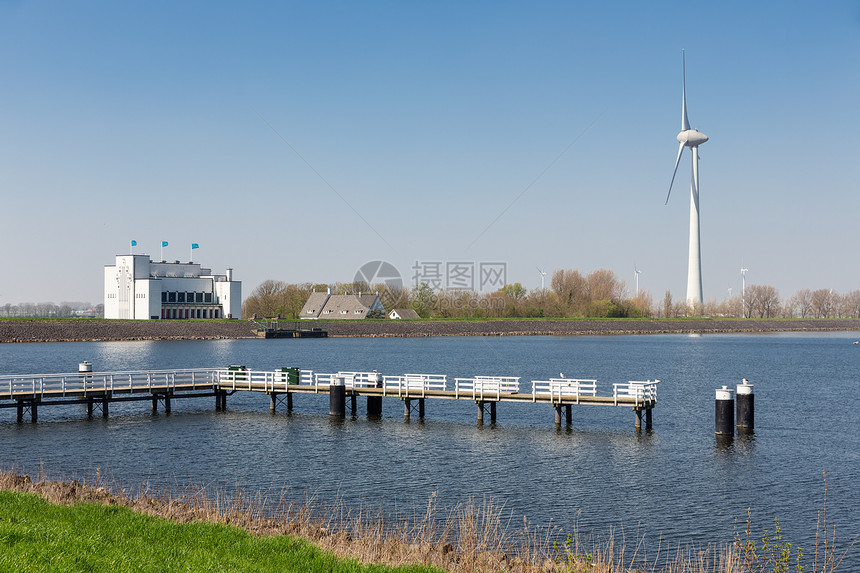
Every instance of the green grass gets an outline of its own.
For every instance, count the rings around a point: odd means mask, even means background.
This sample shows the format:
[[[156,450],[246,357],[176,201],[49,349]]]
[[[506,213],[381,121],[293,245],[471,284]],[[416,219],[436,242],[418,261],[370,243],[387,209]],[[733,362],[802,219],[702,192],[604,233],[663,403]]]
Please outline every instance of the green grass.
[[[393,567],[360,564],[356,561],[340,560],[305,541],[288,536],[255,537],[238,528],[213,524],[180,524],[136,513],[126,508],[83,503],[72,506],[52,505],[37,495],[4,491],[0,491],[0,571],[33,572],[49,571],[66,572],[108,571],[163,572],[252,571],[406,573],[432,573],[440,570],[425,566]]]

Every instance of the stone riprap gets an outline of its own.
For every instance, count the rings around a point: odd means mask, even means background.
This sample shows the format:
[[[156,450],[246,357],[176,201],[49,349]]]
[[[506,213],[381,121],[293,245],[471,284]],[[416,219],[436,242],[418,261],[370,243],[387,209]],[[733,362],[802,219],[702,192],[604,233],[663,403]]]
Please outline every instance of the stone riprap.
[[[752,333],[820,331],[860,331],[860,320],[851,319],[837,320],[719,320],[499,320],[477,321],[310,321],[301,323],[302,328],[323,328],[331,337],[401,337],[468,336],[606,335],[694,333]],[[0,320],[0,342],[92,341],[97,340],[175,340],[252,338],[256,335],[249,321],[239,320],[226,322],[208,321],[48,320]]]

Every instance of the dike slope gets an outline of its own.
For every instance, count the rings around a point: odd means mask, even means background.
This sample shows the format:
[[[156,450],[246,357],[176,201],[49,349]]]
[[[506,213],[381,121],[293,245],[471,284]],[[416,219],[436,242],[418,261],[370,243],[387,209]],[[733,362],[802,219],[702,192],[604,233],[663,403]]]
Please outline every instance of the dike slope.
[[[301,326],[323,328],[332,337],[409,337],[464,336],[627,335],[634,334],[735,333],[798,332],[819,331],[860,331],[860,319],[731,320],[711,319],[669,320],[546,320],[424,321],[323,321],[304,323]],[[226,339],[255,338],[251,322],[240,320],[227,322],[211,321],[43,320],[0,320],[0,343],[25,342]]]

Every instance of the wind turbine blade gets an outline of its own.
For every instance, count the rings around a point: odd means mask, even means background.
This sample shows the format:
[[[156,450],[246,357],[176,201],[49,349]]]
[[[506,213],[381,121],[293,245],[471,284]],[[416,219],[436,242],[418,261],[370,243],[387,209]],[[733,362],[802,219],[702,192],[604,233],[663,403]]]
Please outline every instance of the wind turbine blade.
[[[681,131],[686,131],[691,129],[690,126],[687,113],[686,99],[685,80],[685,53],[682,49],[682,122]]]
[[[676,176],[681,157],[685,146],[683,142],[680,144],[678,153],[674,169],[672,178],[666,200],[665,204],[667,204],[670,196],[673,183]]]

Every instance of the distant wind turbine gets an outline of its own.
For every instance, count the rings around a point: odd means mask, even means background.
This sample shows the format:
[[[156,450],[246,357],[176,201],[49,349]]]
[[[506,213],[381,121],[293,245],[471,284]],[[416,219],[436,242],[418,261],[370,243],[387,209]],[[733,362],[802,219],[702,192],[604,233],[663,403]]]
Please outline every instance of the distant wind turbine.
[[[636,298],[638,298],[639,292],[639,274],[641,273],[641,269],[638,269],[638,268],[634,262],[635,284],[635,294]]]
[[[541,276],[541,291],[545,291],[544,284],[545,276],[548,274],[540,269],[541,268],[536,267]]]
[[[745,305],[745,275],[750,269],[743,267],[743,262],[740,271],[742,275],[742,314],[743,316]]]
[[[699,199],[698,146],[708,141],[708,137],[697,130],[691,129],[687,114],[685,79],[685,54],[682,49],[682,114],[681,131],[678,135],[679,147],[673,174],[666,200],[667,205],[673,184],[684,148],[689,147],[692,153],[692,169],[690,215],[689,254],[688,263],[687,304],[699,304],[703,303],[701,268],[700,229]]]

